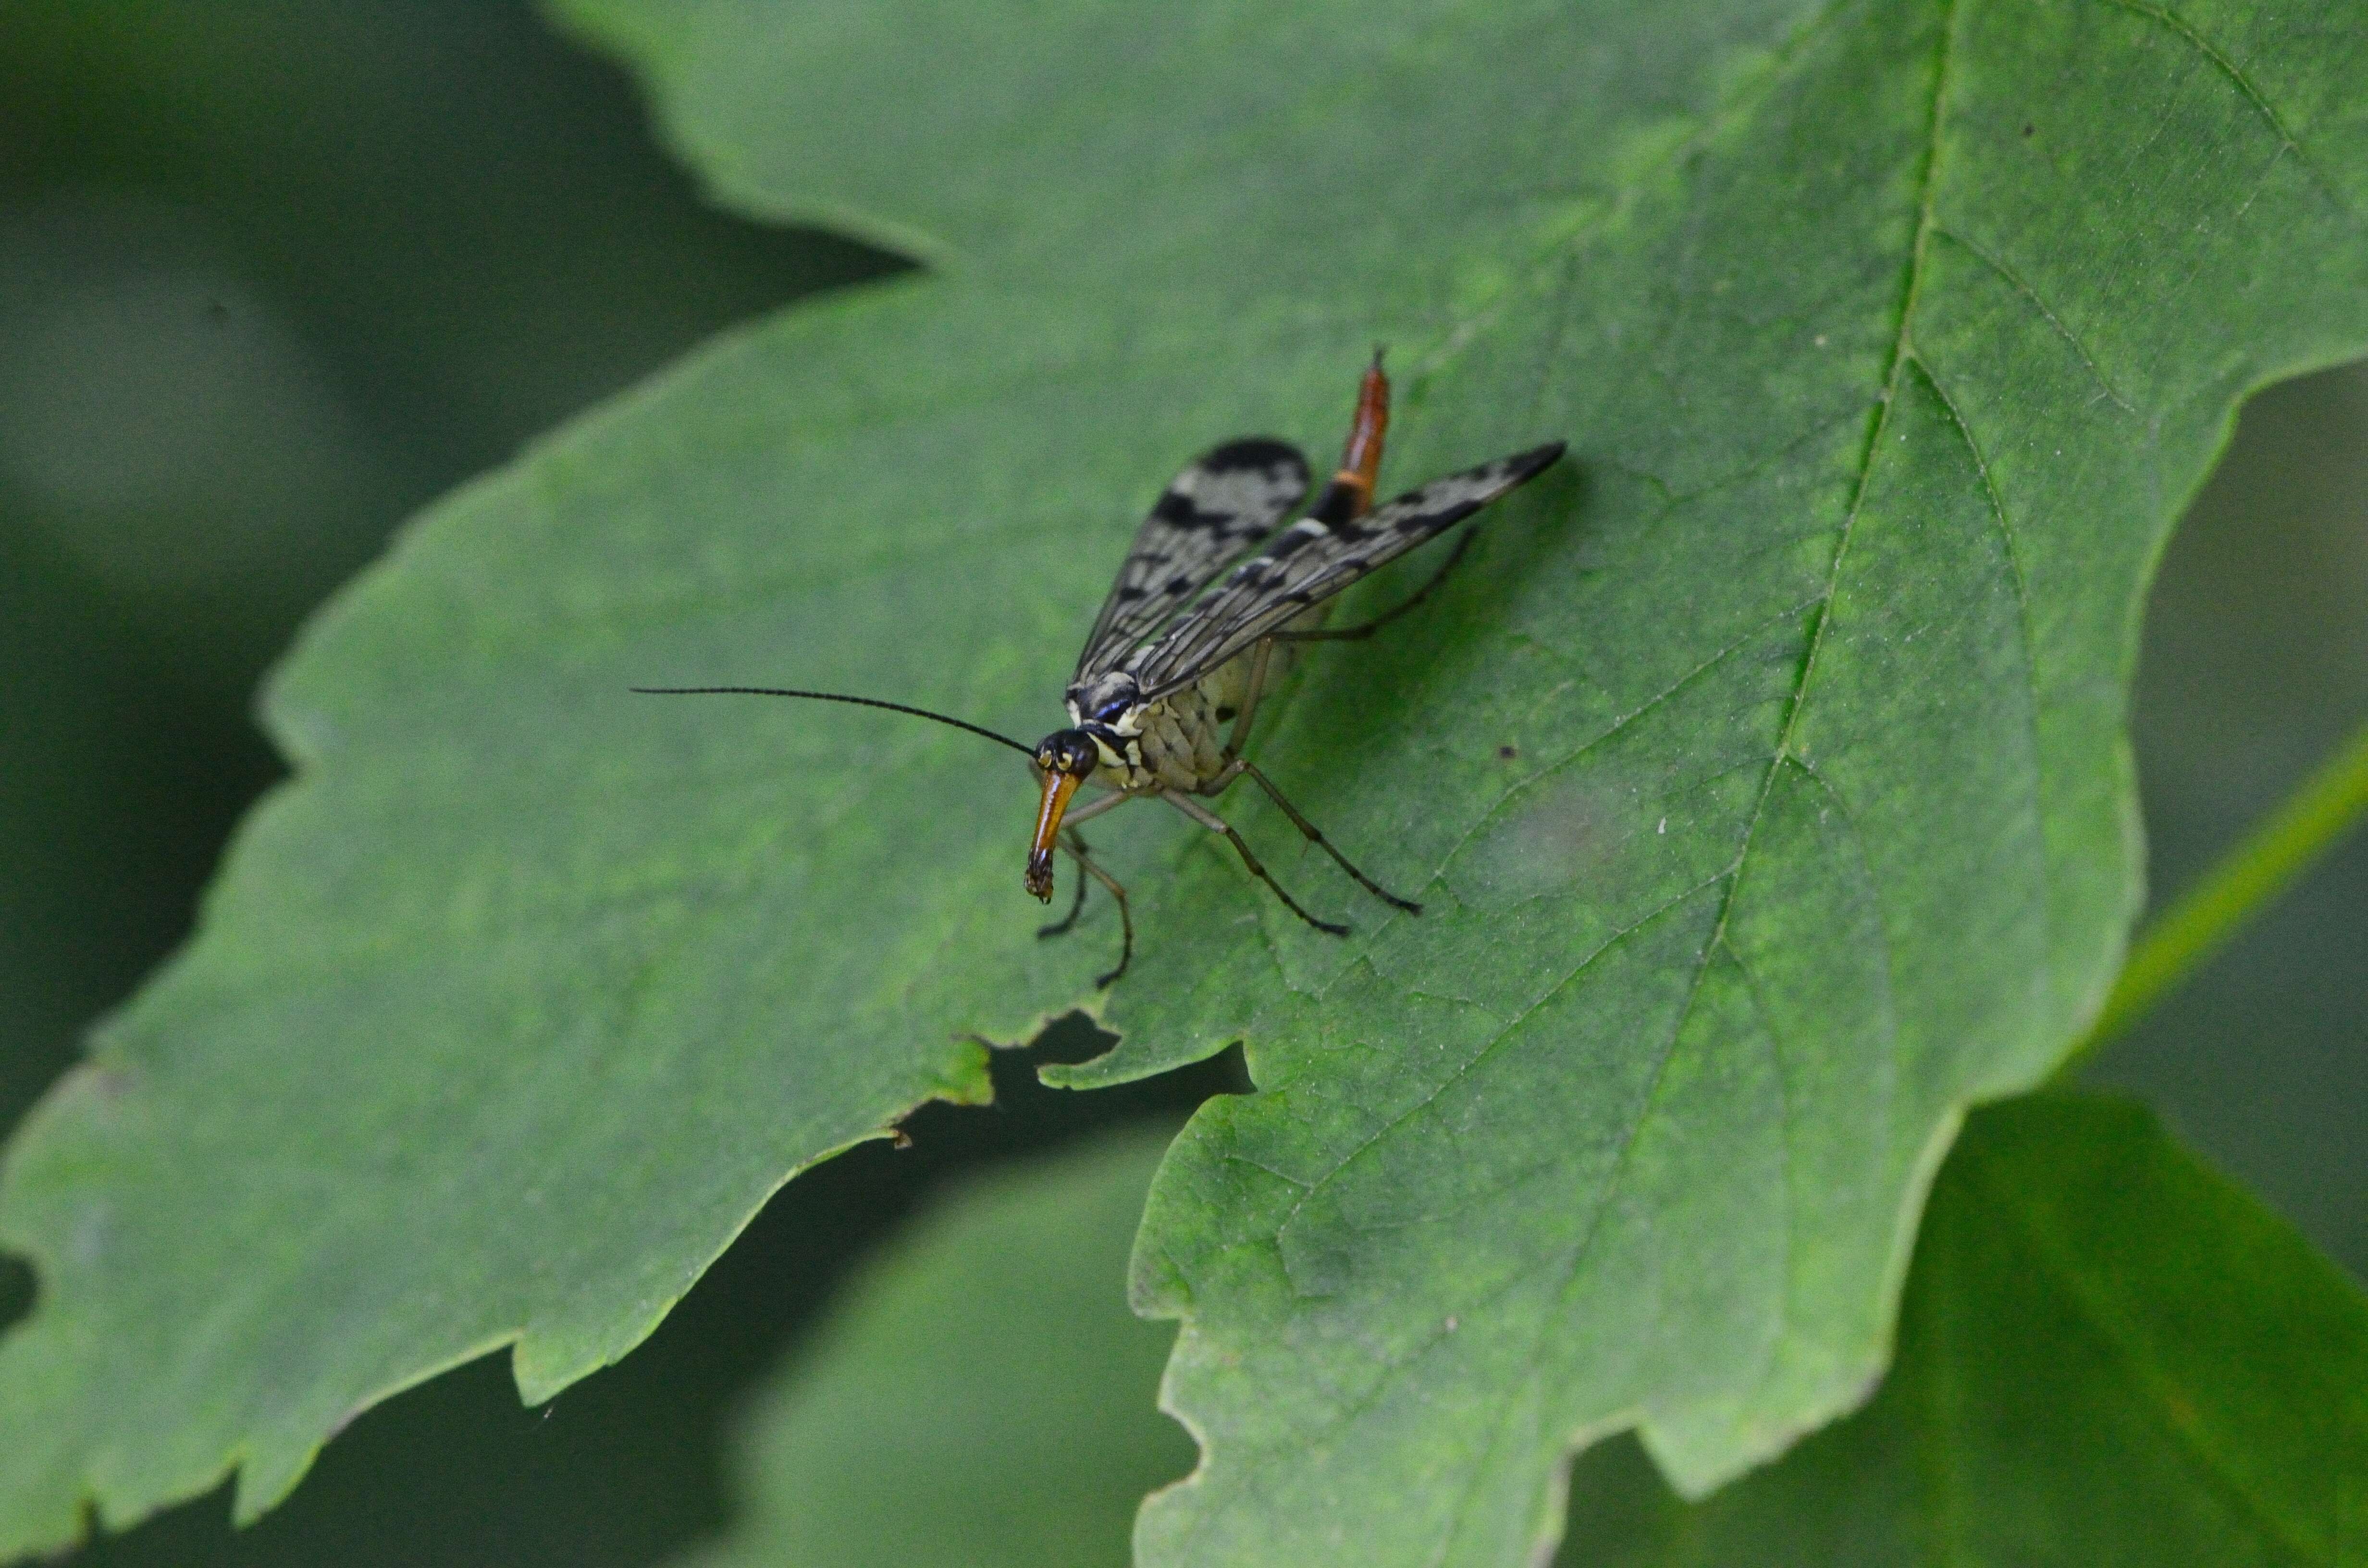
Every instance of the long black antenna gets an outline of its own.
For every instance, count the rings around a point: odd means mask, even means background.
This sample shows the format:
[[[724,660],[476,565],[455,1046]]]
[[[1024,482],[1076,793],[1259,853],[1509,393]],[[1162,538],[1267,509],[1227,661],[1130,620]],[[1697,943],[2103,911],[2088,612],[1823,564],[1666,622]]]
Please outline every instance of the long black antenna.
[[[886,710],[925,718],[996,741],[1033,759],[1036,749],[992,730],[944,714],[908,705],[856,696],[809,690],[727,686],[694,687],[630,687],[634,693],[669,695],[759,695],[829,701]]]

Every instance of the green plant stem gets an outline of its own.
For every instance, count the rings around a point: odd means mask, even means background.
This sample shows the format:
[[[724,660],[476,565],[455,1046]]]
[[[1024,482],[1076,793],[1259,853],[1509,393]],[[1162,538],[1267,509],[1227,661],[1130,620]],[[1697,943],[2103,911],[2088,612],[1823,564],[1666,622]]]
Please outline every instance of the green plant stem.
[[[2121,1035],[2186,979],[2299,875],[2338,844],[2368,809],[2368,725],[2363,725],[2291,796],[2144,931],[2097,1021],[2058,1070],[2058,1079],[2069,1076],[2103,1044]]]

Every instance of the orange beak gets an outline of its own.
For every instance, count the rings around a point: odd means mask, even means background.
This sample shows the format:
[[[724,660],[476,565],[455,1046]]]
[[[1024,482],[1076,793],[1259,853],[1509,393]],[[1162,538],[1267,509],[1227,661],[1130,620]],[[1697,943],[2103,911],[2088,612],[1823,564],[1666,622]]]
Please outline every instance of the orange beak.
[[[1046,769],[1040,814],[1025,875],[1026,890],[1042,902],[1050,902],[1053,886],[1053,854],[1059,830],[1068,802],[1081,781],[1079,776],[1059,769]]]

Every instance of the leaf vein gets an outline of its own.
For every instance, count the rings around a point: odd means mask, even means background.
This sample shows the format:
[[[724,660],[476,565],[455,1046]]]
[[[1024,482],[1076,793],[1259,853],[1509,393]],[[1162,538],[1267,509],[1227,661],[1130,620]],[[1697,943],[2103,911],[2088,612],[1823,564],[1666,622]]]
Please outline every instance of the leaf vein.
[[[2024,677],[2028,689],[2027,737],[2032,749],[2032,809],[2034,819],[2044,818],[2043,803],[2038,800],[2038,776],[2044,755],[2039,724],[2040,707],[2038,641],[2031,605],[2029,586],[2014,530],[1987,460],[1964,413],[1921,356],[1912,356],[1914,366],[1941,405],[1975,466],[2004,550],[2016,600],[2018,632],[2023,653]],[[2048,922],[2050,871],[2045,855],[2035,857],[2039,883],[2037,894],[2044,925]]]
[[[2092,354],[2055,312],[2028,281],[1991,251],[1954,229],[1936,226],[1935,234],[1963,248],[2005,281],[2040,314],[2049,326],[2071,347],[2108,399],[2125,413],[2136,414],[2135,406],[2112,384]]]
[[[1373,1145],[1435,1102],[1442,1095],[1486,1062],[1531,1014],[1575,983],[1596,961],[1634,934],[1731,874],[1725,869],[1684,890],[1630,924],[1611,932],[1550,990],[1518,1012],[1478,1050],[1410,1105],[1381,1122],[1314,1181],[1276,1227],[1278,1240],[1297,1218],[1305,1201]]]
[[[1808,759],[1795,756],[1788,760],[1828,799],[1840,816],[1858,858],[1873,907],[1884,984],[1880,997],[1882,1034],[1887,1045],[1896,1051],[1900,1037],[1895,986],[1897,976],[1896,950],[1892,939],[1892,922],[1884,901],[1884,891],[1866,852],[1864,837],[1847,796]]]
[[[1782,1167],[1778,1244],[1782,1256],[1779,1274],[1784,1284],[1775,1302],[1776,1319],[1768,1336],[1766,1351],[1753,1382],[1765,1388],[1791,1324],[1791,1310],[1800,1256],[1792,1134],[1795,1126],[1793,1088],[1787,1044],[1765,1002],[1760,986],[1739,950],[1729,945],[1726,951],[1740,979],[1750,1009],[1769,1044],[1779,1104],[1779,1157]]]
[[[2271,100],[2229,57],[2176,12],[2146,0],[2103,0],[2103,3],[2155,21],[2199,52],[2230,82],[2281,141],[2281,152],[2291,151],[2331,205],[2357,226],[2362,219],[2321,173],[2297,137],[2290,131]]]

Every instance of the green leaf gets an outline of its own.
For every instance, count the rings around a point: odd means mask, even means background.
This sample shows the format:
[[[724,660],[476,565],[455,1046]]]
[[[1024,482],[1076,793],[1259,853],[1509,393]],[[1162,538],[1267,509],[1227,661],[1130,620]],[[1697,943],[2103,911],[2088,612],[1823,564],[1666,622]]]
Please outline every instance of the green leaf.
[[[689,1559],[700,1568],[791,1563],[980,1568],[1124,1562],[1134,1514],[1143,1494],[1190,1469],[1193,1445],[1152,1403],[1172,1330],[1131,1317],[1123,1302],[1124,1264],[1144,1193],[1168,1133],[1127,1133],[996,1176],[943,1202],[848,1290],[829,1321],[749,1415],[738,1440],[740,1513],[721,1540]]]
[[[2125,1104],[2044,1096],[1987,1109],[1973,1119],[1936,1185],[1901,1310],[1897,1361],[1870,1406],[1705,1503],[1689,1508],[1611,1449],[1583,1461],[1575,1476],[1565,1566],[1995,1564],[2223,1568],[2354,1562],[2368,1491],[2368,1309],[2356,1285],[2259,1204],[2171,1143],[2148,1116]]]
[[[0,1237],[36,1260],[41,1302],[0,1347],[0,1549],[65,1540],[85,1497],[116,1522],[239,1467],[242,1512],[268,1505],[352,1409],[503,1343],[532,1399],[628,1350],[782,1178],[936,1096],[983,1087],[973,1028],[1010,1039],[1081,996],[1116,943],[1107,900],[1067,943],[1038,944],[1017,886],[1029,791],[1011,759],[963,734],[848,710],[624,698],[630,682],[777,680],[926,702],[1026,736],[1042,728],[1134,517],[1187,455],[1237,431],[1327,439],[1368,344],[1390,342],[1402,392],[1393,476],[1407,480],[1560,436],[1576,460],[1490,517],[1468,568],[1379,645],[1325,649],[1259,744],[1260,762],[1372,873],[1427,900],[1420,920],[1388,918],[1254,801],[1225,805],[1304,898],[1360,923],[1346,944],[1298,927],[1208,843],[1140,809],[1097,838],[1132,885],[1145,951],[1110,1005],[1126,1043],[1075,1084],[1150,1073],[1247,1037],[1260,1093],[1206,1111],[1161,1175],[1137,1263],[1141,1302],[1185,1319],[1167,1397],[1208,1444],[1203,1470],[1145,1520],[1150,1559],[1517,1561],[1552,1533],[1566,1454],[1628,1424],[1690,1490],[1735,1473],[1854,1402],[1877,1374],[1920,1193],[1965,1103],[2039,1078],[2103,994],[2137,888],[2122,713],[2144,571],[2249,386],[2368,344],[2366,36],[2335,5],[2173,13],[2147,4],[1188,8],[821,8],[580,0],[574,14],[641,58],[680,143],[734,203],[906,239],[944,273],[792,312],[727,340],[439,507],[309,632],[267,704],[299,777],[247,825],[188,952],[121,1016],[15,1143],[0,1189]]]

